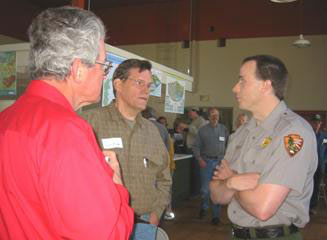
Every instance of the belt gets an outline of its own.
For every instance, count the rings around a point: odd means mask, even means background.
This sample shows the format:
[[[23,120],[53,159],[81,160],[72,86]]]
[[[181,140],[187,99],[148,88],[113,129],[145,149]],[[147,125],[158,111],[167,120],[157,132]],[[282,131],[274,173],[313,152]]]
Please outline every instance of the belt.
[[[219,156],[218,155],[214,156],[205,155],[206,158],[218,159]]]
[[[298,232],[298,228],[292,224],[292,225],[289,226],[285,225],[278,225],[262,227],[243,227],[233,224],[232,225],[232,235],[237,238],[244,239],[251,239],[270,238],[272,239],[291,235],[292,234]]]

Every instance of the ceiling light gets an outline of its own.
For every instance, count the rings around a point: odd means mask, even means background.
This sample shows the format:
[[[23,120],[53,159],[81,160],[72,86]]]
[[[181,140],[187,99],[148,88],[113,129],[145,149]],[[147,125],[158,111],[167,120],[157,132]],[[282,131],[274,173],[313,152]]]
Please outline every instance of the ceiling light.
[[[287,3],[296,1],[298,0],[270,0],[271,2],[280,3]]]
[[[297,40],[293,42],[293,46],[295,46],[299,48],[303,48],[311,46],[311,45],[310,41],[304,38],[302,34],[301,33],[298,40],[297,38]]]

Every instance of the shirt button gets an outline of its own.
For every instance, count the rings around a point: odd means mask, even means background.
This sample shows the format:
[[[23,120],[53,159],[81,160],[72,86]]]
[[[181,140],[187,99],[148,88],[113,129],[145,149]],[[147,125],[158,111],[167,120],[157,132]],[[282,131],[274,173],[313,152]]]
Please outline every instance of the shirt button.
[[[233,210],[233,214],[236,214],[236,212],[237,211]]]
[[[255,164],[255,160],[254,161],[253,159],[252,164]]]
[[[254,136],[252,138],[254,141],[256,137]]]

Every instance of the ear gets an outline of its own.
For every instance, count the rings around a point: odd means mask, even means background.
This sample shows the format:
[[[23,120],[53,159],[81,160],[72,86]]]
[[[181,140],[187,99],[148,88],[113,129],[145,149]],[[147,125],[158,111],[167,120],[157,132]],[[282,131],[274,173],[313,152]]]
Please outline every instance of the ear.
[[[262,88],[264,92],[264,93],[268,93],[273,92],[273,89],[271,80],[266,80],[262,82],[264,83],[263,84]]]
[[[113,84],[113,86],[116,91],[116,93],[121,91],[123,81],[121,79],[117,78],[118,79],[114,79]]]
[[[82,78],[85,70],[85,66],[82,63],[80,59],[75,59],[72,64],[71,69],[71,71],[70,75],[74,82],[79,83],[81,83],[83,78]]]

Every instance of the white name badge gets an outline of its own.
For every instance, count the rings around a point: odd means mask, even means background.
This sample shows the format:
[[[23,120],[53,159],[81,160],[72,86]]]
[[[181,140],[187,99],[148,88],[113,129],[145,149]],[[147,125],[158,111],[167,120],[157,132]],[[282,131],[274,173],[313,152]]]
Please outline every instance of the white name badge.
[[[323,140],[323,144],[326,143],[327,143],[327,139],[325,137]]]
[[[225,137],[220,136],[219,139],[219,141],[225,141]]]
[[[103,148],[105,149],[122,148],[123,148],[123,146],[122,139],[120,138],[103,138],[102,141]]]

